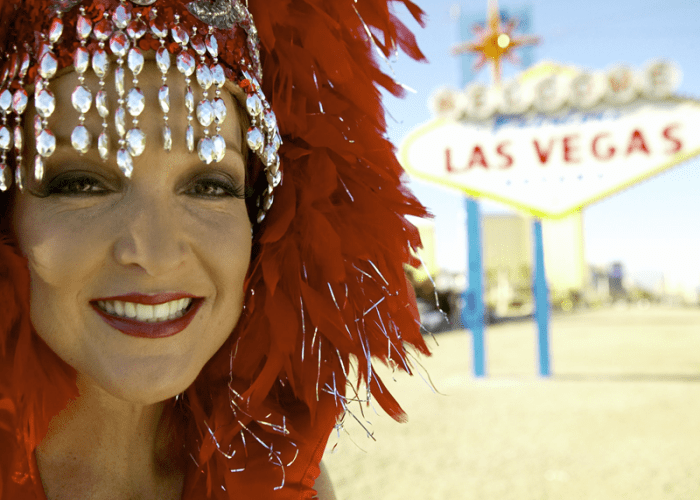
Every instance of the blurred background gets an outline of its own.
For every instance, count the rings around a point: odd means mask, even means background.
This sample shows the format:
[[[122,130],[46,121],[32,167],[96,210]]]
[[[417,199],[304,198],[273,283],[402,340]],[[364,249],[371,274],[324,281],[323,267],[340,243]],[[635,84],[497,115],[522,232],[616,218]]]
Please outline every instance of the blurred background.
[[[461,295],[468,285],[465,197],[458,191],[410,178],[410,188],[435,216],[430,221],[417,221],[424,241],[423,258],[436,286],[420,273],[412,275],[421,303],[422,319],[434,356],[415,364],[421,376],[411,378],[384,369],[382,375],[409,415],[409,424],[399,425],[371,405],[358,408],[330,443],[325,458],[339,499],[696,499],[700,499],[700,427],[694,423],[700,410],[700,159],[694,158],[582,209],[579,227],[569,237],[545,227],[545,256],[552,313],[550,326],[552,377],[537,376],[537,327],[533,320],[532,273],[532,217],[501,204],[481,199],[487,376],[473,376],[471,334],[460,322]],[[499,0],[502,12],[528,12],[530,33],[541,39],[528,53],[515,53],[534,64],[545,61],[589,71],[605,71],[622,64],[639,71],[652,60],[672,60],[683,72],[675,95],[700,100],[700,66],[698,62],[700,3],[696,0],[532,0]],[[429,63],[416,63],[403,54],[388,63],[397,80],[410,89],[403,101],[387,95],[385,101],[390,139],[398,148],[413,129],[430,120],[429,97],[440,87],[463,89],[463,72],[472,65],[451,54],[451,48],[465,41],[462,24],[465,18],[487,17],[487,0],[419,0],[427,15],[427,28],[421,29],[402,6],[396,12],[413,31]],[[572,247],[583,265],[576,280],[559,278],[555,262],[569,259]],[[488,65],[473,75],[473,81],[492,85],[492,74]],[[511,79],[525,68],[505,61],[502,78]],[[442,312],[435,307],[434,289]]]
[[[630,298],[651,295],[660,300],[697,304],[700,290],[700,227],[700,160],[696,158],[583,209],[583,257],[588,266],[585,289],[574,291],[583,298],[595,290],[603,291],[605,278],[612,278],[613,287],[620,286]],[[697,61],[697,47],[700,42],[700,2],[688,0],[556,1],[525,2],[502,0],[498,3],[502,10],[529,10],[531,33],[540,37],[540,41],[531,51],[534,62],[549,61],[590,71],[610,69],[618,64],[641,70],[650,60],[663,59],[673,61],[680,67],[683,77],[676,94],[700,99],[700,66]],[[385,101],[388,114],[389,136],[398,147],[412,129],[431,118],[428,103],[430,95],[441,86],[462,87],[462,61],[451,54],[451,48],[462,42],[460,20],[462,16],[486,15],[486,0],[463,2],[432,0],[422,5],[428,15],[428,26],[421,30],[405,15],[401,17],[415,30],[420,45],[430,64],[418,64],[403,56],[391,64],[399,81],[416,90],[401,101],[389,96]],[[466,217],[462,193],[412,179],[411,188],[436,217],[424,227],[426,245],[434,252],[435,264],[431,270],[440,285],[451,278],[459,281],[466,268]],[[508,224],[490,216],[521,215],[507,207],[493,202],[483,202],[485,241],[491,237],[491,225]],[[498,272],[485,254],[486,281],[489,285],[498,280]],[[552,286],[553,307],[560,307],[569,291]],[[511,78],[523,69],[506,61],[503,65],[503,79]],[[488,66],[476,73],[475,80],[491,84],[491,72]],[[521,287],[523,280],[513,277],[512,288]],[[454,286],[464,288],[464,281]]]

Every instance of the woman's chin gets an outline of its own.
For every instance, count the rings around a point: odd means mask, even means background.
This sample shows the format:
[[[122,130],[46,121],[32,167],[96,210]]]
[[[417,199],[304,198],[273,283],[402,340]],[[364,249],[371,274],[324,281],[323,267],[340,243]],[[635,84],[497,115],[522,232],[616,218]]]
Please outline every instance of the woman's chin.
[[[79,372],[77,382],[81,395],[86,395],[86,391],[91,392],[96,390],[104,396],[110,397],[129,403],[137,405],[153,405],[168,400],[185,391],[194,381],[196,376],[185,377],[181,374],[177,375],[167,372],[153,373],[152,371],[144,372],[132,371],[127,376],[112,376],[102,373],[95,377],[83,376]]]

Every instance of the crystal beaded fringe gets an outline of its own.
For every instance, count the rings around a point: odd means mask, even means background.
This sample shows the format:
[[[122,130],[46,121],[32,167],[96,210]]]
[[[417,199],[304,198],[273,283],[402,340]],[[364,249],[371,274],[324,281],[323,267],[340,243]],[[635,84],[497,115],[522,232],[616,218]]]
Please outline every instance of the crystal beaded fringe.
[[[172,133],[168,122],[170,107],[170,90],[166,82],[172,58],[167,45],[169,39],[177,44],[176,67],[185,77],[185,101],[188,123],[185,139],[189,152],[196,150],[203,163],[219,162],[225,157],[226,143],[220,132],[228,112],[220,93],[227,79],[220,59],[216,31],[242,29],[247,35],[247,52],[251,63],[244,62],[232,73],[247,93],[245,107],[252,123],[246,134],[246,144],[262,161],[269,186],[257,201],[259,209],[257,219],[260,223],[272,206],[274,188],[280,184],[282,176],[278,151],[282,143],[275,116],[260,87],[259,39],[251,16],[241,1],[217,2],[193,1],[186,8],[209,28],[198,33],[194,26],[189,33],[183,26],[177,13],[171,21],[160,17],[156,7],[148,7],[156,0],[121,0],[118,6],[97,19],[90,19],[84,6],[80,7],[75,29],[79,44],[73,51],[73,66],[79,78],[70,102],[80,115],[71,135],[71,145],[82,155],[93,146],[93,138],[83,123],[94,108],[102,120],[102,130],[97,140],[97,148],[101,158],[106,161],[110,156],[108,92],[106,81],[110,68],[110,55],[117,60],[113,79],[118,103],[112,117],[118,137],[117,164],[126,177],[131,177],[135,158],[142,154],[146,146],[146,135],[137,125],[147,103],[138,85],[138,76],[144,65],[144,56],[137,44],[147,34],[161,44],[156,53],[156,63],[162,75],[162,85],[158,93],[158,105],[163,114],[162,145],[167,152],[172,149]],[[31,67],[35,67],[34,98],[37,114],[33,128],[36,152],[33,164],[33,177],[40,182],[43,177],[45,160],[55,152],[56,138],[50,128],[50,120],[57,105],[48,83],[57,73],[60,64],[54,48],[63,38],[64,24],[63,15],[80,4],[90,4],[76,0],[55,0],[49,15],[53,16],[47,32],[28,42],[18,49],[0,55],[0,191],[8,191],[13,180],[9,159],[14,149],[14,181],[22,188],[23,116],[29,97],[23,83]],[[99,88],[94,96],[84,83],[89,69],[98,77]],[[192,74],[202,91],[202,99],[195,104],[192,88]],[[204,135],[196,141],[192,124],[195,115]],[[126,68],[132,74],[132,86],[126,89]],[[147,23],[143,16],[145,7],[150,14]],[[127,116],[131,118],[131,126],[127,127]]]
[[[79,121],[79,125],[75,127],[71,135],[71,143],[74,149],[81,154],[86,154],[91,145],[92,140],[91,135],[88,130],[84,125],[86,114],[90,109],[92,104],[92,93],[85,85],[85,73],[89,67],[90,55],[86,47],[86,42],[92,31],[92,23],[85,16],[85,9],[81,6],[81,12],[79,16],[76,28],[78,37],[81,45],[74,51],[74,66],[75,70],[78,75],[78,85],[75,89],[71,97],[72,102],[74,109],[80,113]]]

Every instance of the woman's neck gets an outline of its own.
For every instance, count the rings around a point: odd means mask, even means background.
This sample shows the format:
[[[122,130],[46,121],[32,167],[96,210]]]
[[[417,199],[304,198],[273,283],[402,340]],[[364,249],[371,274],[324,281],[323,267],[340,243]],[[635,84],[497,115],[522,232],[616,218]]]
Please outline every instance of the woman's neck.
[[[47,435],[36,450],[39,471],[48,500],[67,498],[78,500],[84,498],[97,499],[128,500],[143,498],[156,498],[177,500],[181,499],[184,477],[183,461],[174,453],[172,441],[161,418],[165,404],[139,405],[114,398],[96,386],[79,380],[80,396],[51,421]]]

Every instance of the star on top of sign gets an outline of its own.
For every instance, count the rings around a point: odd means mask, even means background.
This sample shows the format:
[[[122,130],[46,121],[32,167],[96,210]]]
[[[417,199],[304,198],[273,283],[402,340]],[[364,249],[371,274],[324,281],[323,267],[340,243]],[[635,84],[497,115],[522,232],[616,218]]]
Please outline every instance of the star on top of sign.
[[[514,36],[513,32],[518,26],[518,20],[512,18],[502,23],[497,0],[488,0],[488,16],[486,26],[475,25],[473,29],[478,38],[476,42],[465,42],[455,46],[452,50],[453,55],[459,55],[466,52],[479,53],[479,58],[475,65],[475,69],[479,69],[487,63],[492,63],[493,77],[494,83],[500,83],[501,77],[501,60],[505,58],[517,64],[518,60],[513,50],[524,45],[533,45],[539,42],[539,37],[527,35]]]

